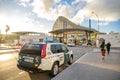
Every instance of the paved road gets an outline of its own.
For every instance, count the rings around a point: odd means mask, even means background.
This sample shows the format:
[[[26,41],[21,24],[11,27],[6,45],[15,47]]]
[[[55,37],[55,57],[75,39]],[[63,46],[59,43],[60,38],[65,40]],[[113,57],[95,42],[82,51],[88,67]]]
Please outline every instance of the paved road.
[[[119,50],[115,49],[111,49],[110,55],[107,55],[107,53],[104,60],[102,60],[101,55],[100,49],[96,48],[92,51],[94,52],[89,52],[84,55],[80,58],[72,65],[60,73],[55,77],[50,80],[120,80],[120,48]]]
[[[49,74],[45,72],[41,73],[28,73],[24,71],[20,70],[16,67],[17,61],[16,62],[17,56],[17,52],[13,52],[11,51],[10,53],[6,54],[1,54],[0,57],[0,80],[50,80],[52,78]],[[93,48],[91,47],[83,47],[77,46],[79,47],[68,47],[72,50],[73,50],[74,57],[74,61],[75,61],[87,52],[89,52],[93,50]],[[64,65],[60,67],[60,71],[61,71],[68,67],[70,65]]]
[[[74,61],[75,61],[85,54],[85,53],[90,52],[94,51],[93,50],[93,47],[88,47],[78,46],[76,47],[69,47],[69,50],[70,48],[73,52],[74,56]]]

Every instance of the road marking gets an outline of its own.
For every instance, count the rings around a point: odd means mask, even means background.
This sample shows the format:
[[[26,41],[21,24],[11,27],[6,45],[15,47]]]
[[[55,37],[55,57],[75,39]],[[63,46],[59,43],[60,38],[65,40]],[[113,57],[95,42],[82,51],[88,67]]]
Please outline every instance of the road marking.
[[[20,72],[19,71],[19,75],[20,75],[26,72],[24,71]]]

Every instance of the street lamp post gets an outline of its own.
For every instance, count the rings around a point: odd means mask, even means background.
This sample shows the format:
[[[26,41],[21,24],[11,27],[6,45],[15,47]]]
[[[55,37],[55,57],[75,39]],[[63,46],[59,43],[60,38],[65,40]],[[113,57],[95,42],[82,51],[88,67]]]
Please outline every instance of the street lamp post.
[[[99,31],[99,19],[98,15],[94,12],[91,13],[93,14],[97,17],[98,21],[98,30],[97,35],[96,46],[99,47],[99,35],[98,37]]]
[[[1,29],[0,30],[0,48],[1,46],[1,39],[2,41]]]

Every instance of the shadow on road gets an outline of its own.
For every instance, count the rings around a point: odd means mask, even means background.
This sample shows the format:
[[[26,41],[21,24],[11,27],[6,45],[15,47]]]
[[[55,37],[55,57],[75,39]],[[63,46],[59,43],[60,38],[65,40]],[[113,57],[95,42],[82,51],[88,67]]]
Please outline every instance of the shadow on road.
[[[51,80],[53,77],[48,73],[50,72],[41,72],[43,73],[37,72],[29,72],[29,77],[30,75],[31,80]],[[59,73],[65,69],[70,65],[66,64],[59,67]]]
[[[50,76],[48,72],[41,72],[43,73],[36,72],[30,73],[29,71],[29,75],[31,79],[32,80],[51,80],[52,76]]]

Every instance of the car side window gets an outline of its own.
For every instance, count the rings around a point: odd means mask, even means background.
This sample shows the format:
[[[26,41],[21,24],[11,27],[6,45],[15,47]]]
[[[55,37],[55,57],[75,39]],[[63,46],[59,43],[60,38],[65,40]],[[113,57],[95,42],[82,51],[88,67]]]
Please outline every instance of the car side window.
[[[51,50],[53,54],[59,53],[62,52],[62,46],[60,45],[51,45]]]
[[[51,49],[52,53],[57,53],[56,46],[57,45],[51,45]]]

